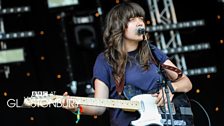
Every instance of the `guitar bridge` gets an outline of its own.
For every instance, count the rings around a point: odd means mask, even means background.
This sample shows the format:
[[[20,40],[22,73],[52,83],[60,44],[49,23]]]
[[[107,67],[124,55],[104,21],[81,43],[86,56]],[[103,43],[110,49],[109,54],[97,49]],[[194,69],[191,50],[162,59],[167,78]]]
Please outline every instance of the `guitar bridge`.
[[[183,120],[174,120],[173,122],[175,126],[186,126],[186,122]],[[161,122],[163,125],[171,125],[171,120],[170,119],[166,120],[167,119],[162,119]]]

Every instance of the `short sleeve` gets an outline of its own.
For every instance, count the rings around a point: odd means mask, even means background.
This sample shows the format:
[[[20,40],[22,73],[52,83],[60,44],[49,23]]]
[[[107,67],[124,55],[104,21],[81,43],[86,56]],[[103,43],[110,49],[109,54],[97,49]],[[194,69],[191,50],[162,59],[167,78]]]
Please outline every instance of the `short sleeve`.
[[[94,84],[94,80],[97,79],[101,80],[102,81],[108,86],[109,86],[109,76],[110,78],[109,70],[109,66],[103,54],[104,53],[100,53],[97,57],[93,68],[93,71],[92,84]]]
[[[154,56],[159,62],[160,63],[162,64],[163,63],[168,59],[170,58],[163,52],[154,45],[150,44],[150,46],[151,50],[154,55]]]

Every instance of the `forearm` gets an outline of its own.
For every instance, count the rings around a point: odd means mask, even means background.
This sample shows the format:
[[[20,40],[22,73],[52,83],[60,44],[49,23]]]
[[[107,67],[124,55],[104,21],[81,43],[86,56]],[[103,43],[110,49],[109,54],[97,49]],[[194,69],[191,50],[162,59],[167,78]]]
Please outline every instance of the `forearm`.
[[[188,77],[185,75],[184,74],[181,78],[174,82],[172,82],[172,86],[173,86],[175,92],[185,92],[185,93],[190,91],[192,88],[192,84]]]
[[[82,110],[81,114],[84,115],[101,115],[105,112],[106,108],[104,107],[89,106],[85,105],[80,105],[82,109]],[[77,110],[78,109],[75,109],[71,110],[71,112],[76,112]]]

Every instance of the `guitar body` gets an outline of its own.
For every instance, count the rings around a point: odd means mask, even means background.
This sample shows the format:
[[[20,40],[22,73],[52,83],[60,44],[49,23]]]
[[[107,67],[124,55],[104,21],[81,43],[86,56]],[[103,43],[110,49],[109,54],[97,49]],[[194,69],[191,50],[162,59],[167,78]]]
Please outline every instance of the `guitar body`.
[[[157,105],[155,103],[156,98],[151,96],[151,94],[141,94],[143,95],[138,95],[131,98],[131,100],[135,101],[139,101],[141,105],[141,109],[138,110],[138,111],[140,114],[140,118],[137,120],[131,122],[132,125],[134,126],[138,126],[155,125],[162,126],[162,123],[160,122],[162,118],[159,112],[158,113]]]
[[[129,99],[132,101],[139,101],[141,105],[140,109],[138,109],[138,110],[140,114],[140,118],[137,120],[131,122],[132,125],[137,126],[155,125],[162,126],[165,124],[171,125],[170,114],[169,116],[168,109],[166,112],[163,107],[158,107],[155,103],[155,97],[152,97],[151,94],[157,92],[156,90],[148,92],[145,92],[138,88],[130,84],[126,84],[124,87],[123,95],[124,93],[125,98]],[[175,126],[179,125],[180,126],[192,126],[194,125],[193,120],[193,115],[190,102],[186,94],[184,93],[175,93],[172,102],[172,110],[176,113],[173,113],[173,117]],[[166,124],[167,120],[168,118],[168,124],[167,122]]]
[[[140,114],[140,118],[131,122],[131,125],[136,126],[151,126],[149,125],[158,126],[163,126],[166,120],[165,116],[165,112],[164,114],[160,114],[159,111],[159,109],[155,103],[156,98],[151,96],[151,94],[140,94],[142,95],[138,95],[131,98],[131,101],[139,101],[141,105],[140,109],[138,111]],[[190,106],[191,108],[189,101],[187,97],[184,93],[178,93],[180,94],[176,94],[172,102],[173,102],[175,111],[175,114],[173,115],[174,123],[175,126],[193,126],[193,116]],[[166,115],[168,119],[168,124],[171,125],[169,114],[166,114]]]

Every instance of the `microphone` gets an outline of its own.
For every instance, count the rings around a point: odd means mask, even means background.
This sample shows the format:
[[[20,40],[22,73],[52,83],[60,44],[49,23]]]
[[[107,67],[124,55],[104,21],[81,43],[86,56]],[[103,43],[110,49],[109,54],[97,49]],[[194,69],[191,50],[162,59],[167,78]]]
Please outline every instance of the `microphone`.
[[[137,34],[139,35],[141,35],[145,34],[146,31],[144,30],[146,29],[141,27],[137,29]]]

